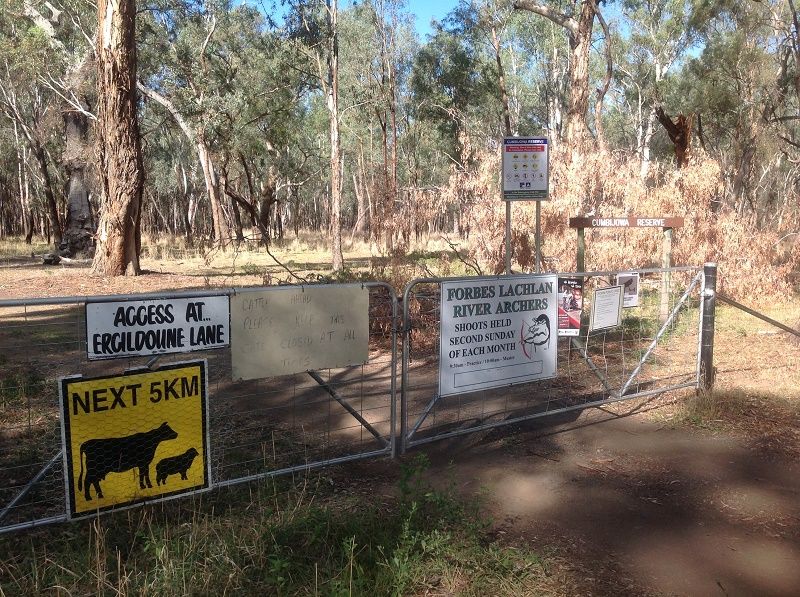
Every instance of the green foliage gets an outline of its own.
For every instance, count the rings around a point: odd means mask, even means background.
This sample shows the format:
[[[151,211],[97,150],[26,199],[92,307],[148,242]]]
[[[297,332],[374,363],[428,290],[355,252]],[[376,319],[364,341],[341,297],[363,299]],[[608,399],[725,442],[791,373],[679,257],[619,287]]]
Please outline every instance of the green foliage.
[[[421,40],[408,5],[398,0],[340,3],[338,14],[340,125],[344,172],[342,214],[345,231],[356,223],[358,202],[372,212],[364,220],[373,255],[390,254],[413,249],[412,232],[469,234],[464,223],[479,202],[496,193],[497,140],[505,131],[499,79],[502,67],[512,130],[521,135],[547,133],[557,147],[569,106],[570,33],[560,24],[540,15],[514,9],[510,0],[462,0]],[[187,241],[206,246],[213,231],[198,141],[208,150],[222,194],[223,212],[231,225],[234,220],[233,192],[248,242],[264,242],[252,217],[269,226],[273,237],[304,228],[325,232],[330,220],[329,116],[325,104],[329,31],[324,1],[308,0],[275,11],[228,0],[155,0],[137,13],[138,79],[170,102],[179,118],[160,103],[142,96],[140,114],[146,170],[144,233],[187,234]],[[613,75],[600,115],[591,106],[587,121],[597,135],[602,122],[609,149],[622,165],[638,161],[639,181],[629,177],[623,195],[671,189],[667,176],[673,169],[673,144],[653,112],[660,105],[670,116],[695,114],[692,149],[695,160],[719,163],[720,188],[708,208],[723,217],[729,209],[756,230],[796,231],[800,216],[797,205],[800,91],[796,48],[799,43],[792,6],[782,1],[704,0],[626,0],[616,3],[600,2],[597,7],[611,29],[608,41],[595,18],[587,89],[601,88],[606,71],[605,42],[611,46]],[[80,88],[73,88],[75,70],[94,42],[96,16],[90,3],[72,0],[52,4],[9,0],[0,18],[0,82],[18,104],[21,113],[12,115],[7,97],[0,102],[0,214],[4,231],[19,235],[28,206],[38,224],[43,215],[42,186],[19,126],[26,123],[45,147],[49,162],[63,162],[63,113],[72,92],[91,110],[94,103],[91,67]],[[569,215],[594,207],[613,211],[621,206],[598,184],[586,184],[577,164],[562,163],[564,175],[553,176],[553,186],[581,196],[569,205]],[[673,201],[661,200],[658,205],[679,215],[697,210],[683,191]],[[574,19],[578,3],[552,2],[548,4]],[[63,168],[52,168],[55,188],[64,188]],[[584,158],[604,161],[588,142]]]
[[[46,382],[36,368],[19,366],[15,367],[8,365],[4,357],[0,359],[0,406],[11,406],[23,402],[26,398],[38,397],[46,388]]]
[[[56,585],[77,593],[157,593],[165,596],[192,594],[258,594],[403,595],[421,590],[435,575],[443,579],[442,590],[448,590],[446,579],[456,576],[458,583],[451,590],[511,595],[536,590],[545,564],[533,554],[500,546],[487,539],[481,526],[470,521],[481,514],[452,495],[432,488],[420,479],[427,462],[420,457],[402,469],[401,500],[382,503],[371,498],[332,500],[320,494],[312,500],[298,485],[288,491],[286,480],[247,489],[232,489],[189,503],[175,503],[102,517],[91,523],[77,523],[22,535],[0,537],[0,547],[6,555],[0,565],[0,589],[7,594],[30,594]]]

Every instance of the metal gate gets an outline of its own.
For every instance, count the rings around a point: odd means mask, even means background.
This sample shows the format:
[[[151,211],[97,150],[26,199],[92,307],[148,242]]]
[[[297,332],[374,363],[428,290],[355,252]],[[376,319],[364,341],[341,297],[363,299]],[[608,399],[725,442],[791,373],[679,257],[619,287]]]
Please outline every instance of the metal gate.
[[[211,488],[220,487],[286,473],[394,453],[397,358],[396,329],[398,302],[394,290],[385,283],[348,284],[369,289],[369,358],[365,365],[315,371],[249,381],[231,380],[231,348],[179,354],[94,361],[87,359],[85,304],[89,301],[191,298],[279,290],[275,287],[193,291],[98,297],[70,297],[0,301],[0,533],[66,520],[64,470],[61,448],[58,378],[79,373],[86,377],[120,374],[128,370],[157,367],[194,358],[207,359],[208,370]]]
[[[697,387],[700,379],[700,334],[703,274],[698,267],[666,268],[562,274],[558,277],[578,277],[584,280],[584,314],[590,308],[593,290],[610,284],[610,279],[621,273],[639,272],[641,283],[639,307],[624,309],[621,326],[599,331],[589,331],[585,314],[578,337],[559,337],[557,376],[551,379],[444,397],[438,396],[441,286],[443,282],[464,280],[460,278],[423,278],[412,281],[405,290],[403,300],[404,335],[402,368],[401,437],[403,450],[430,442],[536,418],[618,401],[655,395],[672,390]]]

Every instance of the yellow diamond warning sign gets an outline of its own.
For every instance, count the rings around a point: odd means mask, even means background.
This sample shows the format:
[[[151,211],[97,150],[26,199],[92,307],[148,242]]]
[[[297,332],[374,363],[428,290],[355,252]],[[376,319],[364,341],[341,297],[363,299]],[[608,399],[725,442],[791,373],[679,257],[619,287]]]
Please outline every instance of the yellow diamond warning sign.
[[[137,371],[122,375],[92,378],[70,377],[61,379],[61,413],[68,514],[73,518],[148,501],[155,501],[208,488],[210,484],[210,463],[208,439],[206,361],[168,364],[154,371]]]

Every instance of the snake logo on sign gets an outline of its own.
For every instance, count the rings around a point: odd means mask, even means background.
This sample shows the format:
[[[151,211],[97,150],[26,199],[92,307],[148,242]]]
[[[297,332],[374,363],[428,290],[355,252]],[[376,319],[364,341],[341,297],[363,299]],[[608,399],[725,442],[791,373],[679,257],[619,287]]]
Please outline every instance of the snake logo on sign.
[[[206,361],[168,364],[158,370],[129,372],[122,375],[92,378],[70,377],[60,379],[62,433],[68,513],[71,518],[163,499],[207,489],[210,485],[210,467],[208,433]]]

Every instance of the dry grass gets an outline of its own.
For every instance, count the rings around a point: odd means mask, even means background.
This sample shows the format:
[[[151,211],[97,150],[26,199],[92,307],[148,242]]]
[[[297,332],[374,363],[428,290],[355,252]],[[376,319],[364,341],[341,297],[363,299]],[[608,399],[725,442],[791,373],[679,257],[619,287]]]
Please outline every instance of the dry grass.
[[[570,163],[557,152],[551,157],[550,199],[542,204],[543,254],[552,270],[573,271],[576,267],[576,231],[567,227],[569,217],[593,213],[607,217],[635,215],[650,217],[682,216],[685,225],[673,232],[673,263],[677,265],[699,265],[712,260],[720,265],[720,288],[735,297],[761,304],[791,291],[800,267],[800,242],[788,247],[780,239],[800,228],[800,211],[781,220],[780,226],[769,225],[758,228],[747,218],[726,209],[714,209],[723,199],[723,174],[719,163],[700,153],[681,171],[655,166],[647,180],[639,177],[639,162],[633,158],[598,152],[576,156]],[[472,199],[465,212],[469,222],[475,254],[487,272],[499,272],[503,269],[505,208],[498,198],[497,175],[500,166],[498,152],[477,152],[475,169],[466,173],[454,173],[442,199],[454,202],[463,194]],[[587,229],[586,234],[586,270],[623,270],[632,268],[660,266],[662,258],[662,234],[660,229]],[[514,260],[518,267],[530,271],[534,266],[533,232],[535,224],[535,202],[515,202],[512,207]]]
[[[709,393],[700,393],[669,405],[652,415],[673,424],[690,425],[708,432],[723,432],[737,436],[753,448],[771,455],[792,458],[800,456],[800,351],[795,337],[731,306],[717,306],[714,357],[716,373],[714,389]],[[800,319],[800,297],[794,297],[783,304],[764,309],[765,314],[790,325]]]

